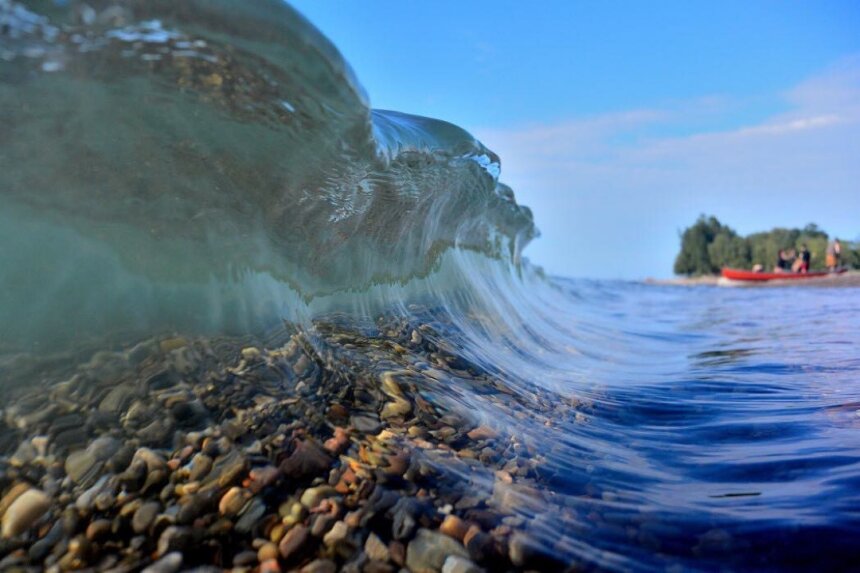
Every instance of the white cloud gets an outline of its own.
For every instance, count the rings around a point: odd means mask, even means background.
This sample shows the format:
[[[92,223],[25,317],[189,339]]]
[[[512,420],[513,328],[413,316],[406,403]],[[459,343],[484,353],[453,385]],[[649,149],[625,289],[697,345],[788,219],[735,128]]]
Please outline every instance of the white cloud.
[[[859,231],[856,214],[860,212],[860,85],[860,56],[845,60],[775,97],[785,111],[751,124],[737,126],[735,116],[746,109],[743,102],[720,96],[676,103],[663,109],[644,109],[566,120],[551,124],[476,130],[477,136],[502,157],[502,179],[513,186],[520,201],[532,207],[543,236],[526,252],[552,271],[572,275],[601,276],[668,275],[678,245],[677,230],[689,224],[701,212],[713,213],[743,233],[779,225],[803,225],[812,220],[836,234],[854,237]],[[690,126],[736,124],[733,128],[691,130]],[[626,252],[632,238],[637,246],[634,252]],[[571,250],[571,245],[600,245],[586,248]]]

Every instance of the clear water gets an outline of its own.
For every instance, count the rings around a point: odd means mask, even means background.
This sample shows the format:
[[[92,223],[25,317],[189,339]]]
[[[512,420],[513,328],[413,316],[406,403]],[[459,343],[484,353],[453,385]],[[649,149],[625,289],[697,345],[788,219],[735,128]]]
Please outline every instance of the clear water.
[[[498,492],[499,461],[468,464],[427,455],[453,489],[494,500],[555,559],[594,570],[847,570],[860,563],[860,289],[684,289],[629,283],[548,278],[522,258],[523,248],[538,234],[528,211],[500,181],[500,159],[463,130],[446,122],[369,108],[367,96],[336,49],[299,15],[280,2],[92,2],[92,12],[61,3],[0,1],[0,376],[7,411],[16,406],[9,390],[47,372],[28,363],[73,366],[99,348],[127,349],[143,338],[172,333],[194,336],[254,335],[281,323],[302,334],[346,381],[400,367],[422,397],[439,410],[502,432],[528,471],[507,490]],[[370,342],[387,336],[376,324],[379,317],[426,328],[423,342],[396,351],[340,342],[324,334],[332,322]]]

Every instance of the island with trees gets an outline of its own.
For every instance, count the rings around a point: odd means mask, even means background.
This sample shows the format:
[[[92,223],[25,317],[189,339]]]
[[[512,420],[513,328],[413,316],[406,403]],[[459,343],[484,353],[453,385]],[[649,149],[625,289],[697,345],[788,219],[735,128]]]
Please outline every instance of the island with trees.
[[[753,233],[747,236],[741,236],[730,227],[721,223],[716,217],[701,215],[694,224],[681,232],[681,249],[676,258],[673,269],[676,274],[691,277],[718,275],[723,267],[750,269],[759,264],[765,269],[772,270],[780,250],[799,249],[804,243],[811,253],[810,270],[825,270],[826,251],[831,239],[826,232],[812,222],[801,229],[793,228],[775,228],[769,231]],[[851,269],[860,269],[860,242],[851,242],[839,237],[842,246],[841,265]]]

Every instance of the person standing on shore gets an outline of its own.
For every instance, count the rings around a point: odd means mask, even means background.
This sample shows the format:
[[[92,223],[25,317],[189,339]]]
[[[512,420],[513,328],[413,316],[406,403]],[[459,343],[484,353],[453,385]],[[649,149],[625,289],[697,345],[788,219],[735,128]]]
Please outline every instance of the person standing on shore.
[[[826,254],[826,265],[829,271],[833,272],[840,266],[841,252],[841,244],[838,238],[835,238],[833,242],[828,246]]]

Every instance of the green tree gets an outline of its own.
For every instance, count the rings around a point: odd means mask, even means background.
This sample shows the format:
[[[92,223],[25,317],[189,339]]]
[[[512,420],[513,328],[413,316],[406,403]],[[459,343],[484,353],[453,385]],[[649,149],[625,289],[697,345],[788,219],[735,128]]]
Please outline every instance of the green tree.
[[[719,271],[721,267],[711,260],[710,247],[719,235],[727,235],[727,239],[722,239],[717,249],[720,257],[728,256],[736,250],[733,244],[737,234],[730,228],[721,224],[717,218],[713,216],[708,217],[703,214],[699,216],[695,224],[684,231],[681,236],[681,250],[675,260],[674,269],[675,274],[694,275],[712,274]]]
[[[824,269],[826,261],[826,250],[829,242],[828,234],[812,222],[802,229],[776,228],[766,232],[754,233],[742,238],[729,227],[721,223],[713,216],[700,215],[694,224],[681,233],[681,249],[675,260],[674,269],[676,274],[697,275],[718,273],[722,267],[750,268],[758,263],[768,271],[777,263],[779,251],[793,249],[798,252],[805,243],[811,254],[810,268],[814,270]],[[843,250],[841,264],[850,268],[860,269],[860,240],[854,242],[842,241]]]
[[[725,267],[744,268],[750,266],[750,248],[747,241],[730,230],[719,233],[708,247],[708,251],[711,267],[718,269]]]

